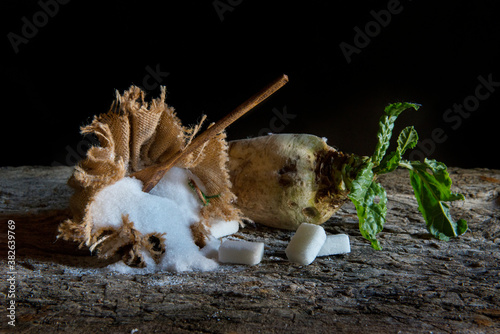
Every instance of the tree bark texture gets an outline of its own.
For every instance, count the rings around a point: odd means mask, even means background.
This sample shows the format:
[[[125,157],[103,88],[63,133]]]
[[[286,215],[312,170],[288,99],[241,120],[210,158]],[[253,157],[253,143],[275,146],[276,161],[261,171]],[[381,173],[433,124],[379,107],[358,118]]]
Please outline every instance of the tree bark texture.
[[[1,286],[2,302],[0,329],[26,333],[166,333],[336,333],[500,333],[500,199],[500,170],[450,168],[454,191],[464,193],[466,201],[452,204],[452,214],[455,219],[464,218],[469,222],[470,231],[448,243],[433,239],[427,231],[414,199],[407,172],[403,170],[381,176],[380,180],[388,192],[389,208],[384,229],[379,235],[383,250],[375,252],[361,236],[354,206],[348,203],[323,226],[328,234],[347,233],[350,237],[352,251],[348,254],[317,258],[311,265],[302,266],[288,262],[284,251],[293,232],[248,224],[237,233],[238,238],[266,243],[264,260],[257,266],[222,265],[214,272],[159,273],[143,275],[126,275],[110,271],[106,266],[117,259],[99,260],[86,249],[79,249],[77,244],[56,239],[58,224],[69,216],[68,201],[72,191],[65,183],[73,170],[69,167],[0,167],[0,239],[2,275]],[[9,219],[15,223],[15,299],[8,296],[12,281],[8,281],[7,228]],[[15,300],[15,328],[8,324],[7,306],[11,299]]]

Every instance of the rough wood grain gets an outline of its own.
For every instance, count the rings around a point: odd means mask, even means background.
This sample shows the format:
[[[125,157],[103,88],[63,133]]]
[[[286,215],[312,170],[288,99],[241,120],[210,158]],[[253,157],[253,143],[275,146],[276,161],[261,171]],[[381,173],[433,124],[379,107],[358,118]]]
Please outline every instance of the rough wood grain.
[[[430,238],[416,205],[406,171],[400,171],[380,177],[389,195],[388,223],[380,234],[383,251],[374,251],[359,233],[354,207],[349,204],[324,225],[327,233],[346,233],[350,235],[352,252],[346,255],[319,258],[308,267],[288,263],[284,251],[292,232],[249,225],[238,233],[242,239],[264,241],[266,245],[265,260],[258,266],[221,265],[217,272],[161,273],[131,277],[102,268],[108,264],[97,260],[85,250],[77,250],[76,244],[55,239],[57,224],[68,215],[67,202],[71,192],[64,183],[71,173],[71,168],[19,167],[0,169],[0,218],[2,225],[0,244],[2,272],[7,269],[6,228],[8,218],[16,222],[17,279],[16,284],[16,331],[28,333],[66,332],[71,333],[132,333],[172,332],[177,333],[325,333],[340,332],[373,333],[492,333],[500,332],[500,214],[499,191],[500,171],[484,169],[450,169],[455,191],[465,193],[467,200],[453,206],[454,217],[469,220],[470,231],[460,238],[446,243]],[[1,329],[7,329],[6,307],[2,301]],[[1,283],[1,293],[6,296],[7,284],[4,274]]]

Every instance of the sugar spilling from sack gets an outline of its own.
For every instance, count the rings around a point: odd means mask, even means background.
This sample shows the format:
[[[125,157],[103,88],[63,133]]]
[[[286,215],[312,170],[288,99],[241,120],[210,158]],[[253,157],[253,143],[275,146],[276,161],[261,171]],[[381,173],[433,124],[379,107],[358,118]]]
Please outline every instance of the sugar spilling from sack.
[[[121,228],[123,215],[128,215],[130,221],[134,223],[134,228],[144,235],[155,232],[164,233],[166,250],[165,254],[157,266],[147,251],[143,250],[142,255],[147,265],[145,271],[152,272],[162,270],[177,271],[175,272],[195,270],[207,271],[217,268],[217,262],[206,257],[195,244],[190,227],[192,225],[200,220],[201,201],[189,186],[189,178],[194,179],[197,184],[202,184],[189,170],[174,167],[168,171],[159,183],[148,193],[142,192],[142,182],[134,178],[126,177],[105,188],[96,195],[91,207],[95,231],[103,227]],[[136,273],[137,269],[129,268],[123,262],[111,265],[111,269],[118,271]],[[230,223],[229,229],[234,230],[234,223]]]

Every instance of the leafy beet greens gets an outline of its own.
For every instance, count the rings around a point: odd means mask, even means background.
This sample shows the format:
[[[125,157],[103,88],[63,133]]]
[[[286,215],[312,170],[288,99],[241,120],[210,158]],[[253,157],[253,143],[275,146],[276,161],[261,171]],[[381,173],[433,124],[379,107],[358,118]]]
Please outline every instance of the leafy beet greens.
[[[466,232],[468,228],[465,220],[461,219],[456,222],[451,217],[448,202],[465,199],[462,194],[452,193],[450,189],[452,183],[445,164],[432,160],[426,159],[422,162],[418,161],[410,161],[403,159],[403,155],[407,149],[411,149],[415,147],[418,141],[418,135],[414,127],[410,126],[402,130],[398,137],[396,150],[387,154],[395,122],[398,116],[404,111],[411,108],[418,110],[420,105],[413,103],[402,102],[388,105],[384,110],[384,114],[380,119],[377,135],[378,141],[372,157],[359,157],[360,161],[356,160],[356,165],[351,172],[356,176],[350,183],[350,192],[348,196],[355,206],[357,212],[361,234],[369,241],[374,249],[380,250],[381,246],[376,236],[383,228],[387,211],[387,197],[385,189],[376,180],[376,176],[393,171],[400,166],[409,170],[411,184],[418,203],[418,208],[425,220],[428,231],[436,238],[447,241],[452,237],[456,237]]]

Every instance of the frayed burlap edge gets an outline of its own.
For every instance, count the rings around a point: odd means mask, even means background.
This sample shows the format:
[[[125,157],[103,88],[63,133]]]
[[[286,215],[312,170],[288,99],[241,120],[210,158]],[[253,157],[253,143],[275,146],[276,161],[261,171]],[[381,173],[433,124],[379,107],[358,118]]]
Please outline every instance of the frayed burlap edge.
[[[128,217],[123,217],[122,227],[118,229],[104,228],[94,231],[91,204],[99,191],[134,172],[153,164],[164,162],[184,148],[201,128],[201,124],[191,128],[183,127],[174,110],[165,103],[166,90],[163,86],[160,97],[149,102],[144,101],[145,94],[140,88],[133,86],[121,96],[117,91],[116,98],[108,113],[96,116],[91,124],[81,129],[82,134],[95,135],[101,145],[89,148],[86,158],[76,165],[68,183],[74,189],[74,193],[70,200],[70,206],[73,217],[61,223],[58,229],[60,238],[79,242],[80,247],[88,246],[91,251],[96,251],[99,256],[105,258],[120,252],[128,265],[139,267],[144,266],[141,249],[148,251],[156,262],[165,254],[165,239],[163,235],[140,235]],[[203,182],[207,194],[220,196],[211,199],[209,205],[203,207],[200,213],[201,221],[191,227],[196,244],[202,246],[206,240],[212,220],[241,220],[242,214],[233,204],[236,198],[232,192],[227,167],[228,158],[226,137],[225,133],[221,133],[181,161],[176,167],[187,168]]]

